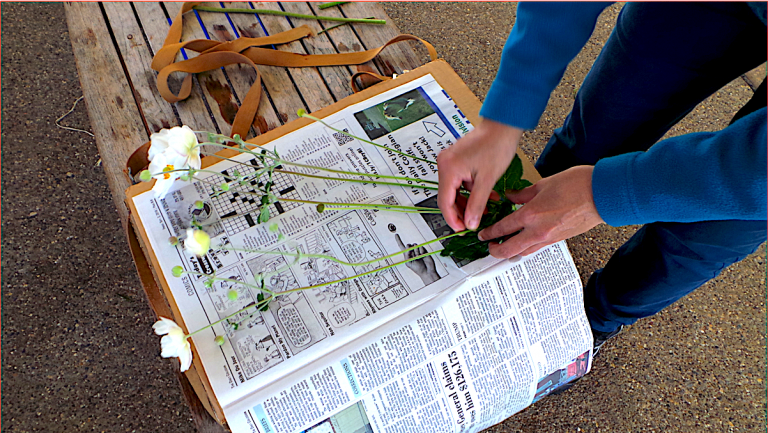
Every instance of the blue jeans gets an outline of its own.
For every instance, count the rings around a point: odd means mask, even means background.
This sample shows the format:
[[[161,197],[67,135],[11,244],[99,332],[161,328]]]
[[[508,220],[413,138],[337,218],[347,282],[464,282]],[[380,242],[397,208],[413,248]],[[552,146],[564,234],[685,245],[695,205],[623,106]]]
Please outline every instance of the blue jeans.
[[[766,61],[766,27],[744,3],[663,3],[629,3],[622,9],[613,32],[577,94],[573,109],[562,127],[556,130],[536,164],[541,176],[548,176],[578,165],[594,165],[599,159],[629,152],[647,150],[699,103],[735,78]],[[613,255],[605,267],[592,275],[585,289],[585,308],[594,331],[609,332],[656,313],[718,275],[722,270],[753,252],[766,240],[766,221],[704,221],[693,223],[656,223],[645,225]]]

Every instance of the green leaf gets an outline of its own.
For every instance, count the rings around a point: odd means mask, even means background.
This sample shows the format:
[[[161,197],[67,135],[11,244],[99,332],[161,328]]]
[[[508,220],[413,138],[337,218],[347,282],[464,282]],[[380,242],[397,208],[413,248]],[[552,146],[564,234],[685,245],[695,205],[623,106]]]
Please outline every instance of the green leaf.
[[[444,248],[441,252],[441,256],[450,256],[459,260],[468,260],[472,261],[483,258],[489,255],[489,250],[488,246],[491,241],[482,241],[478,239],[478,235],[479,231],[494,224],[513,212],[513,204],[510,200],[502,199],[502,201],[489,201],[487,205],[488,212],[482,218],[478,230],[467,234],[463,236],[451,238]]]
[[[268,302],[265,303],[264,300],[265,298],[263,292],[257,295],[257,304],[259,311],[260,311],[264,312],[268,310]]]
[[[259,222],[260,223],[264,223],[268,222],[270,217],[269,208],[269,204],[265,204],[260,207]]]
[[[505,192],[508,190],[518,190],[520,183],[523,172],[522,162],[518,155],[516,154],[505,172],[496,183],[493,190],[497,192],[501,197],[505,197]]]
[[[456,237],[452,238],[440,253],[443,256],[449,256],[459,260],[468,260],[473,261],[485,257],[489,255],[488,242],[480,241],[477,236],[477,232],[472,232],[460,237]]]

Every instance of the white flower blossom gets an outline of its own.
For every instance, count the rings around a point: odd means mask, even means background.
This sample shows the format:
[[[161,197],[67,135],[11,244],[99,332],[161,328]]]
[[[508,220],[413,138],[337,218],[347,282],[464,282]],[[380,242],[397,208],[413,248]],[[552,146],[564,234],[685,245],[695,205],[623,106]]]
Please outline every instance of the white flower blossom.
[[[178,357],[181,365],[180,369],[182,373],[191,367],[192,357],[192,353],[190,344],[183,330],[173,321],[164,317],[160,317],[160,320],[153,325],[153,329],[157,335],[164,335],[161,340],[161,356],[165,358]]]
[[[185,171],[173,171],[177,170],[184,170],[189,168],[200,169],[201,163],[199,143],[193,130],[186,125],[162,130],[150,136],[151,144],[147,155],[150,161],[149,172],[154,174],[156,182],[153,188],[156,198],[161,198],[165,196],[176,179],[185,174]]]
[[[202,256],[206,255],[210,248],[211,240],[209,235],[204,230],[191,229],[187,229],[186,234],[186,238],[184,242],[186,250],[198,256]]]

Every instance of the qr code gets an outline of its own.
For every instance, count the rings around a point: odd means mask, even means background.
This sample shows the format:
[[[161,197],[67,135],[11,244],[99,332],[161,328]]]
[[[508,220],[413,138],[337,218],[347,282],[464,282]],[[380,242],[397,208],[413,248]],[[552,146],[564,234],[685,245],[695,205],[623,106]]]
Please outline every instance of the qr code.
[[[353,141],[353,138],[348,135],[344,134],[349,132],[347,128],[343,129],[344,133],[340,132],[335,132],[333,133],[333,137],[335,138],[338,145],[341,146]]]
[[[396,206],[399,204],[394,196],[389,196],[382,199],[382,203],[386,205]]]

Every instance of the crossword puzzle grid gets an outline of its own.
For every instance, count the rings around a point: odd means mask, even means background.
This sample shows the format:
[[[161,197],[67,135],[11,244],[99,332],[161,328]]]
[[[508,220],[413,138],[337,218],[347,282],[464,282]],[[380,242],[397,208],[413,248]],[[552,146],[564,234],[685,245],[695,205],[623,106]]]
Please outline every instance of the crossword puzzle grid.
[[[249,178],[261,167],[256,159],[251,159],[246,165],[242,164],[220,171],[224,176],[233,177],[235,169],[242,176],[249,181],[241,187],[237,181],[229,182],[230,190],[216,196],[215,191],[210,190],[212,204],[221,218],[225,218],[221,222],[228,234],[233,235],[258,224],[259,209],[261,197],[256,187],[263,187],[268,178],[266,174],[257,179]],[[301,199],[294,186],[290,181],[290,176],[279,173],[273,173],[273,180],[272,193],[279,198]],[[295,208],[301,205],[301,203],[291,202],[278,202],[269,207],[271,218]],[[243,189],[257,194],[242,192]],[[276,168],[281,169],[282,165]]]

